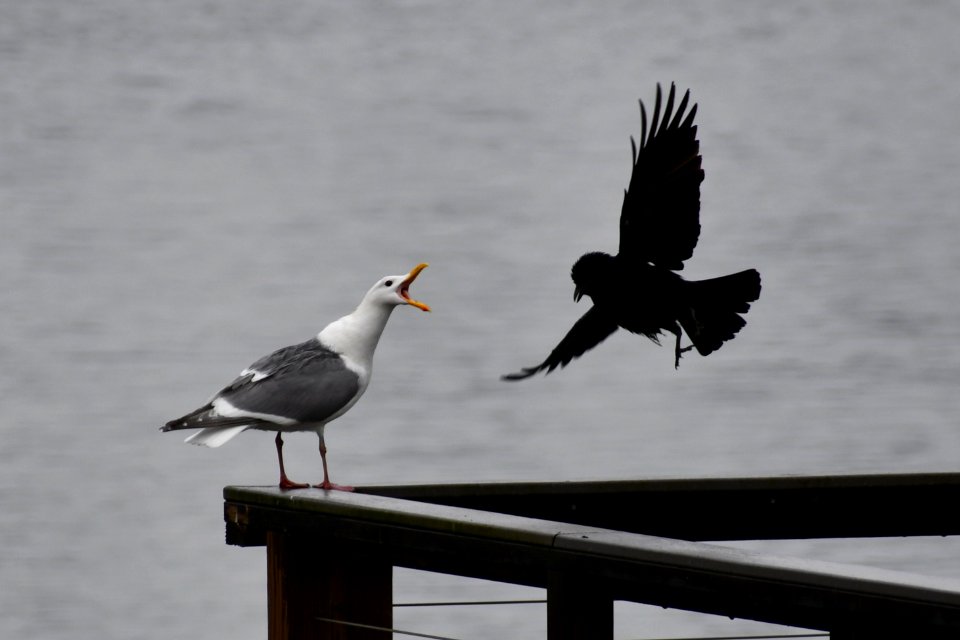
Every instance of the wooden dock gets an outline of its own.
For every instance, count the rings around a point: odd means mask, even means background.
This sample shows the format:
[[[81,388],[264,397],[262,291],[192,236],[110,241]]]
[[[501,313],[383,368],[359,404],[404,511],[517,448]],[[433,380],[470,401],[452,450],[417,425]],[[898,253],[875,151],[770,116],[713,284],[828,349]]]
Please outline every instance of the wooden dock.
[[[753,539],[943,535],[960,534],[960,473],[797,477],[651,480],[595,482],[513,483],[367,487],[352,493],[312,490],[282,491],[273,487],[226,487],[224,493],[228,544],[267,547],[269,639],[382,640],[392,626],[392,567],[398,566],[547,589],[548,639],[613,638],[613,601],[621,600],[825,631],[834,639],[960,638],[960,581],[865,567],[762,555],[700,541]]]

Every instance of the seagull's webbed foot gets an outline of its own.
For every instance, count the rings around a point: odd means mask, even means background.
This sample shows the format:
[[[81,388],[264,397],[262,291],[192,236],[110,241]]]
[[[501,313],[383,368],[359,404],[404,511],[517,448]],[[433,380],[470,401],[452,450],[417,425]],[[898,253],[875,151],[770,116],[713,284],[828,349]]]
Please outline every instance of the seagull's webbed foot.
[[[287,490],[307,488],[311,486],[306,483],[299,483],[291,481],[285,474],[280,477],[279,488],[282,490]]]
[[[282,451],[283,445],[283,441],[280,433],[278,430],[275,441],[279,463],[280,475],[279,488],[282,490],[287,490],[305,488],[307,488],[311,485],[304,483],[297,483],[290,480],[285,473]]]
[[[319,440],[319,450],[321,457],[324,476],[322,484],[312,485],[316,488],[327,490],[354,491],[354,487],[350,486],[333,484],[330,480],[326,456],[327,450],[322,430],[318,432]]]

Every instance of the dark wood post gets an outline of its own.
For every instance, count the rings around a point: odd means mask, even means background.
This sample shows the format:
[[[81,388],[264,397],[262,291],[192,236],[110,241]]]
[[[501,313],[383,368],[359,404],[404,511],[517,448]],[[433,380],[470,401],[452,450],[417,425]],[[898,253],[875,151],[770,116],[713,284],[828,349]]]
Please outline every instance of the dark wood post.
[[[547,594],[547,634],[548,640],[612,640],[614,623],[613,601],[605,592],[601,585],[590,581],[580,574],[551,571],[548,577]]]
[[[359,625],[392,628],[392,566],[387,562],[376,561],[306,537],[267,532],[268,611],[268,640],[382,640],[390,635]],[[348,622],[355,625],[339,624],[328,620]]]

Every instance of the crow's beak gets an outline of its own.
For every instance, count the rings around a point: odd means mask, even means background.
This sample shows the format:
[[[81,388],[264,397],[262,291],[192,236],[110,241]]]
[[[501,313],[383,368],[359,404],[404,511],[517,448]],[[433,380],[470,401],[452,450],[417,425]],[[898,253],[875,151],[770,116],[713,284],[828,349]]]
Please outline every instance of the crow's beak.
[[[579,286],[575,286],[574,296],[574,300],[575,302],[579,302],[583,295],[583,293]]]

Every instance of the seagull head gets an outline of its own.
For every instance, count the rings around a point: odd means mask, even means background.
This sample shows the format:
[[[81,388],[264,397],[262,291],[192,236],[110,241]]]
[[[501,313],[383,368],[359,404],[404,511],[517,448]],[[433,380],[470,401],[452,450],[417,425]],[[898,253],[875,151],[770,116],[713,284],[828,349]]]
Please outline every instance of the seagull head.
[[[571,270],[571,277],[575,284],[574,299],[578,303],[584,294],[592,298],[600,289],[608,287],[615,259],[612,255],[601,252],[592,252],[581,256],[573,266]]]
[[[421,271],[427,267],[428,263],[420,263],[407,274],[382,277],[368,292],[367,297],[375,301],[388,306],[410,305],[425,311],[430,311],[429,306],[410,297],[409,288]]]

